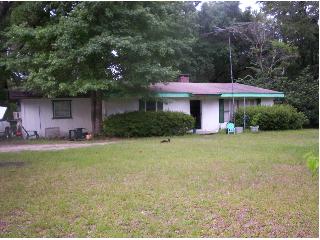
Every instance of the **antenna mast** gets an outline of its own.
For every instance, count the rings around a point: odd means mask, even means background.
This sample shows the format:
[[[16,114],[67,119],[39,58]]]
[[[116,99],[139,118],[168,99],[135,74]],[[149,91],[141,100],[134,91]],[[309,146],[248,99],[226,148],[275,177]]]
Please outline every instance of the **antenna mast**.
[[[229,34],[229,53],[230,69],[230,74],[232,86],[232,116],[231,114],[232,118],[234,124],[235,123],[234,114],[234,102],[233,87],[234,80],[233,77],[232,59],[231,44],[230,35],[230,31]]]

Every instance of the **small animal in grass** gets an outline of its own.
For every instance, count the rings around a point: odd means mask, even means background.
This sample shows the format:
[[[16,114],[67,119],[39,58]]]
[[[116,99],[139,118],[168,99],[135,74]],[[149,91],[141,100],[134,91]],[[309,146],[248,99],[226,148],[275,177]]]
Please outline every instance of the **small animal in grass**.
[[[161,143],[170,143],[170,138],[166,139],[165,139],[160,142]]]

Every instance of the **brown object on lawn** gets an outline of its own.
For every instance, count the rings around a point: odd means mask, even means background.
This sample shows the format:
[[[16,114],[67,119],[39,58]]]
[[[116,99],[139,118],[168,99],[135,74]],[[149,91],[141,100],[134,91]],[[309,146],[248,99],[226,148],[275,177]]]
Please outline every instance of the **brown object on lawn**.
[[[163,140],[159,143],[170,143],[170,138],[167,139]]]

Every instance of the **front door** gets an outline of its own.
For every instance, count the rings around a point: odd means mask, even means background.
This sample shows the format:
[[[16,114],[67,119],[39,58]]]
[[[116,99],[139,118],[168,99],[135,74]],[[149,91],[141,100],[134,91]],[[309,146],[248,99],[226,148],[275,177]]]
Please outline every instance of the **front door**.
[[[195,128],[197,129],[201,129],[201,101],[199,100],[190,100],[190,113],[195,119]]]

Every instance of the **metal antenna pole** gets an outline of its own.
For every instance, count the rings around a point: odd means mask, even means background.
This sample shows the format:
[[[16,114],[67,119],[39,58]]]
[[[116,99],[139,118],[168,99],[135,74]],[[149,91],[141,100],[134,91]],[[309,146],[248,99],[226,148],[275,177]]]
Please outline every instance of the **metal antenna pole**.
[[[232,58],[231,47],[230,32],[229,34],[229,53],[230,69],[230,74],[232,85],[232,115],[233,123],[235,123],[234,108],[234,102],[233,87],[234,80],[233,79],[233,75],[232,62]]]
[[[243,125],[245,131],[246,125],[246,99],[244,96],[244,110],[243,121]]]

